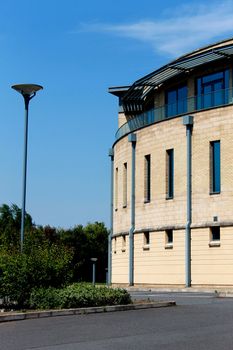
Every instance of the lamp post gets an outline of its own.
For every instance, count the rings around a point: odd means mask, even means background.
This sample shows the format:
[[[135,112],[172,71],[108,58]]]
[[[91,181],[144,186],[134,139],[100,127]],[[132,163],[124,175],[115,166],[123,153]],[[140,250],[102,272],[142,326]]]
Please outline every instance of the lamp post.
[[[25,117],[24,138],[24,144],[23,177],[23,185],[22,200],[21,221],[20,245],[20,247],[21,252],[23,251],[24,231],[25,212],[26,194],[26,187],[27,165],[27,154],[28,132],[28,117],[29,103],[31,99],[35,96],[37,91],[38,91],[44,88],[43,87],[39,85],[33,84],[21,84],[17,85],[13,85],[12,88],[18,92],[23,96],[25,105]]]
[[[89,260],[91,260],[93,264],[92,275],[92,283],[94,287],[95,285],[96,272],[95,265],[98,259],[96,258],[92,258]]]

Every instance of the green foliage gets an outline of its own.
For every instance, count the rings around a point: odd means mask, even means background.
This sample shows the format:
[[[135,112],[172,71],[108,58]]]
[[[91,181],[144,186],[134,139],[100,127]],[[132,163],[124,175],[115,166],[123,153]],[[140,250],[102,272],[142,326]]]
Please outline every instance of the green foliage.
[[[123,289],[113,289],[105,287],[94,287],[89,284],[80,284],[76,283],[68,286],[62,289],[50,288],[48,289],[44,288],[34,289],[31,294],[30,299],[30,307],[37,309],[65,308],[91,307],[94,306],[119,305],[123,305],[132,303],[131,297],[127,291]]]
[[[78,225],[73,228],[66,230],[48,226],[35,226],[29,213],[25,215],[25,233],[24,238],[23,253],[20,255],[20,241],[21,209],[14,204],[10,206],[3,204],[0,208],[0,298],[7,298],[21,306],[27,304],[29,296],[33,288],[48,288],[50,287],[59,288],[70,283],[80,281],[91,281],[92,277],[92,262],[89,260],[94,257],[98,259],[96,265],[96,282],[105,282],[106,277],[108,237],[109,232],[103,223],[96,222],[87,224],[87,226]]]
[[[0,298],[8,298],[11,302],[15,302],[20,306],[26,305],[28,302],[29,296],[33,288],[38,287],[59,287],[64,285],[71,281],[72,277],[72,271],[70,268],[70,263],[72,259],[72,253],[63,246],[61,245],[57,246],[46,241],[42,242],[39,245],[29,240],[25,243],[25,250],[22,254],[18,253],[11,254],[8,252],[0,252]]]
[[[90,258],[94,257],[98,259],[96,266],[96,280],[99,282],[104,282],[106,275],[105,269],[107,265],[108,233],[109,233],[107,229],[104,224],[99,222],[91,223],[84,227],[81,225],[76,226],[72,229],[66,230],[59,230],[58,234],[62,243],[66,246],[72,248],[74,252],[73,262],[72,263],[74,274],[74,281],[91,281],[92,275],[92,264]]]
[[[13,204],[10,206],[3,204],[0,208],[0,243],[1,247],[5,249],[10,251],[19,249],[20,239],[20,235],[19,235],[21,223],[21,209],[17,205]],[[30,215],[26,213],[25,218],[25,233],[29,232],[33,227],[32,219]]]

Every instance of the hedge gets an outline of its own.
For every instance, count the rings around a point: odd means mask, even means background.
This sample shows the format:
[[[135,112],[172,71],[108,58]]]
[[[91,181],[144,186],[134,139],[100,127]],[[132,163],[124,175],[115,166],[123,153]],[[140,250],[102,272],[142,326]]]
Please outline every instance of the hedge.
[[[33,290],[30,296],[29,302],[30,308],[35,309],[53,309],[68,308],[91,307],[95,306],[118,305],[128,304],[132,303],[130,295],[126,290],[118,288],[119,289],[114,289],[106,287],[95,287],[90,284],[75,283],[66,287],[62,289],[54,288],[37,288]]]

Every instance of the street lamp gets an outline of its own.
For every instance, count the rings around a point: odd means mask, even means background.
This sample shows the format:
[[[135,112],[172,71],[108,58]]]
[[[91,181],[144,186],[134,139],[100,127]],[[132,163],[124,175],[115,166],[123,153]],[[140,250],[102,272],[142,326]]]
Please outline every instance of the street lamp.
[[[93,264],[92,275],[92,282],[93,286],[95,286],[96,272],[95,265],[98,259],[96,258],[92,258],[89,260],[91,260]]]
[[[18,92],[23,96],[25,104],[25,118],[24,139],[24,151],[23,172],[23,186],[22,201],[21,222],[20,246],[21,252],[23,251],[24,231],[25,210],[26,196],[26,186],[27,164],[27,154],[28,132],[28,119],[29,101],[35,96],[37,91],[38,91],[44,88],[43,87],[39,85],[33,84],[20,84],[18,85],[13,85],[12,88]]]

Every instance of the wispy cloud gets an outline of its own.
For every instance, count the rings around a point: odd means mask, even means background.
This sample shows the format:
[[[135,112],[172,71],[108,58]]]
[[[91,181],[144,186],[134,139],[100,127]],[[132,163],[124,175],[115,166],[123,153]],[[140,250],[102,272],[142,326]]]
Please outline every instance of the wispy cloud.
[[[78,31],[84,31],[109,33],[128,38],[130,38],[147,43],[152,46],[155,51],[168,54],[171,56],[176,56],[197,48],[201,45],[210,42],[216,38],[222,38],[226,36],[233,36],[233,1],[224,1],[220,2],[211,2],[207,5],[199,5],[195,4],[179,8],[179,12],[174,13],[174,8],[170,16],[168,9],[161,18],[141,20],[135,23],[115,24],[94,23],[82,24]]]

